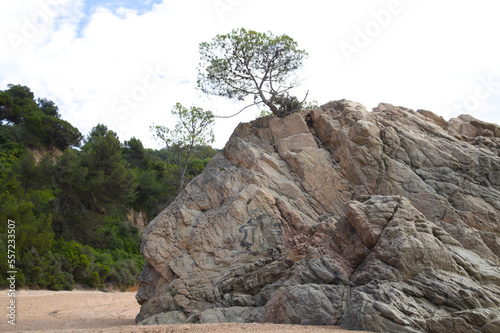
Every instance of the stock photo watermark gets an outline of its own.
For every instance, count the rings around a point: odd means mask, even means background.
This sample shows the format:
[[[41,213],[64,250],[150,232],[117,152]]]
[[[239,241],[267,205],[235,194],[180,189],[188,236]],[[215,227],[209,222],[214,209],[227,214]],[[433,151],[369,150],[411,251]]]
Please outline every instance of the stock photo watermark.
[[[7,308],[8,312],[7,314],[8,320],[8,324],[15,325],[16,317],[16,276],[17,272],[16,265],[16,222],[9,219],[7,222],[7,264],[8,269],[7,273],[8,277],[7,279],[9,287],[8,292],[9,302]]]
[[[383,30],[390,26],[393,21],[394,17],[400,14],[404,11],[404,6],[403,2],[408,2],[413,0],[407,0],[403,1],[399,0],[390,0],[385,9],[375,10],[371,11],[370,14],[371,19],[362,26],[356,26],[354,29],[354,34],[350,42],[342,41],[339,46],[348,64],[350,64],[353,60],[353,56],[361,54],[363,50],[367,48],[371,43],[375,39],[381,34]]]
[[[242,4],[244,0],[215,0],[212,4],[212,5],[218,16],[221,21],[225,20],[225,15],[229,12],[233,12],[236,8]]]
[[[20,52],[22,46],[30,43],[35,38],[40,35],[41,31],[49,26],[52,21],[58,16],[58,10],[62,8],[63,4],[56,0],[42,0],[38,2],[38,10],[33,15],[23,18],[23,23],[19,32],[10,32],[6,35],[9,41],[16,54]]]
[[[129,115],[130,111],[138,107],[141,102],[145,101],[150,93],[158,88],[169,75],[161,69],[159,65],[154,68],[148,65],[145,69],[146,74],[143,76],[142,81],[134,86],[126,93],[121,94],[119,98],[114,101],[111,105],[112,111],[122,119]]]
[[[469,94],[452,105],[452,107],[448,110],[447,114],[459,114],[468,113],[476,111],[491,97],[496,94],[500,94],[500,71],[495,73],[491,73],[487,75],[479,77],[478,82],[475,88]]]

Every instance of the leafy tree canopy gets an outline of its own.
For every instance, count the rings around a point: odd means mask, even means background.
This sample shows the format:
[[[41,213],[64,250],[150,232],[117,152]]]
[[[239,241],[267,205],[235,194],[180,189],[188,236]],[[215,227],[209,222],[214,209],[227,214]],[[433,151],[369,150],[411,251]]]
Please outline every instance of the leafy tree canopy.
[[[55,117],[60,119],[60,115],[58,111],[59,110],[58,108],[53,101],[49,100],[45,98],[41,99],[40,98],[36,101],[38,101],[38,105],[40,109],[45,115]]]
[[[154,138],[165,144],[166,148],[170,152],[174,162],[180,173],[179,186],[179,190],[184,189],[185,178],[189,163],[192,159],[194,149],[198,146],[205,146],[211,144],[214,140],[214,136],[212,126],[214,119],[213,113],[194,106],[188,109],[178,102],[170,112],[179,119],[174,129],[161,125],[152,125],[150,128],[153,133]]]
[[[114,207],[120,204],[127,204],[133,199],[135,186],[134,178],[126,163],[122,158],[122,146],[115,132],[108,130],[105,125],[100,124],[93,128],[89,135],[86,143],[82,148],[82,166],[88,170],[86,181],[88,192],[87,202],[94,211],[104,209],[110,205]]]
[[[303,66],[303,61],[307,54],[304,50],[299,50],[296,42],[288,35],[275,36],[271,33],[262,33],[241,28],[224,35],[217,35],[210,43],[204,42],[199,45],[199,50],[201,62],[198,69],[198,87],[205,93],[241,100],[248,96],[253,95],[255,104],[264,103],[275,114],[281,117],[295,111],[301,106],[296,97],[290,96],[290,91],[299,84],[293,73]],[[256,101],[260,98],[260,102]]]
[[[54,102],[47,99],[39,99],[35,101],[33,92],[26,86],[9,84],[8,89],[4,91],[0,91],[0,121],[4,122],[3,126],[7,126],[9,130],[3,130],[2,134],[16,141],[21,142],[30,146],[45,146],[51,151],[53,147],[57,147],[63,150],[72,146],[79,146],[82,138],[81,133],[67,121],[61,119],[57,107]]]
[[[130,163],[131,167],[138,168],[143,168],[147,169],[149,166],[149,161],[147,157],[147,153],[141,141],[134,137],[127,141],[124,142],[124,148],[123,155],[126,160]]]

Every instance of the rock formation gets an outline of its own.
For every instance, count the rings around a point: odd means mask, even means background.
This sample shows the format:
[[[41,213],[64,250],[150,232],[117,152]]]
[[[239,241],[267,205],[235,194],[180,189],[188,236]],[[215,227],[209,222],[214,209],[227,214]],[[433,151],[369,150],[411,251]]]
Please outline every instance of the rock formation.
[[[359,103],[342,100],[328,103],[320,108],[279,118],[270,117],[239,125],[221,153],[213,158],[203,173],[192,181],[170,206],[151,222],[144,232],[141,250],[147,262],[141,277],[142,285],[136,297],[142,308],[136,319],[140,324],[238,322],[260,322],[329,325],[335,324],[350,329],[391,332],[500,332],[500,127],[465,116],[447,121],[431,112],[381,104],[370,113]]]

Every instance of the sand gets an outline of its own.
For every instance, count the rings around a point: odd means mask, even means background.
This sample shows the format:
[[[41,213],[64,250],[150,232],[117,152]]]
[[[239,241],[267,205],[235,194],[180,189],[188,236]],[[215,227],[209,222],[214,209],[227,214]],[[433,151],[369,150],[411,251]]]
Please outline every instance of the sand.
[[[146,332],[150,333],[205,332],[223,333],[228,332],[267,332],[271,333],[298,332],[315,332],[319,333],[334,332],[338,333],[355,331],[345,331],[336,326],[306,326],[262,324],[239,324],[235,323],[213,324],[138,326],[134,325],[134,319],[139,310],[139,306],[135,299],[135,292],[66,291],[39,291],[25,290],[17,291],[15,299],[16,310],[16,326],[10,325],[8,315],[10,298],[6,289],[0,292],[0,305],[2,312],[0,327],[0,332],[67,332],[95,333],[99,332],[124,333]]]

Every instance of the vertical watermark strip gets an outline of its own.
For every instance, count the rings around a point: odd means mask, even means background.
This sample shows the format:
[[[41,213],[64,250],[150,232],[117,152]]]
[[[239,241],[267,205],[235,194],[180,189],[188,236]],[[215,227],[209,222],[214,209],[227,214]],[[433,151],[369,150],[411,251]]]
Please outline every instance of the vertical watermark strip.
[[[8,324],[15,325],[16,317],[16,276],[17,272],[16,265],[16,222],[10,219],[7,221],[8,225],[8,231],[7,238],[8,236],[7,246],[7,261],[8,269],[7,273],[9,277],[7,279],[9,283],[8,295],[9,299],[9,304],[7,307]]]

